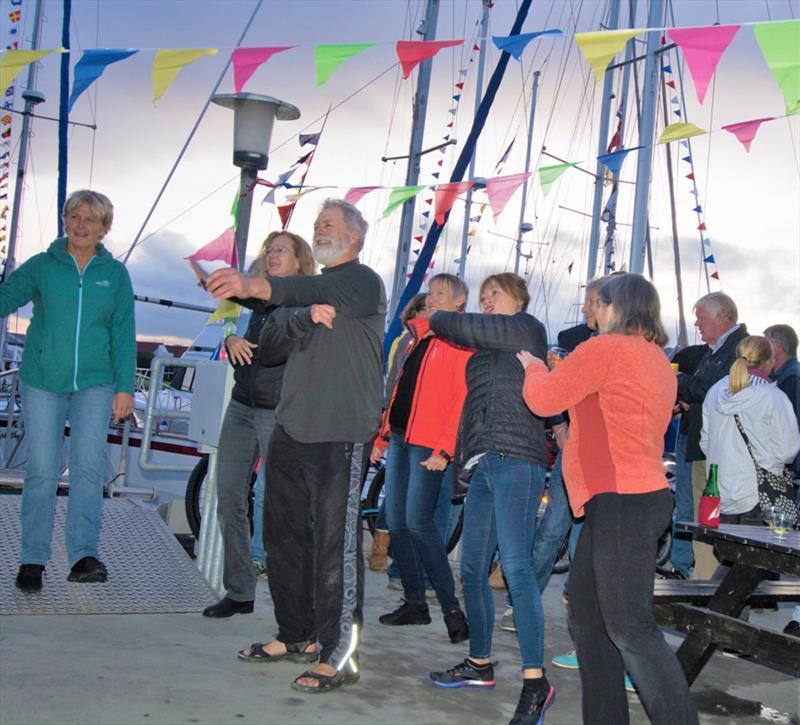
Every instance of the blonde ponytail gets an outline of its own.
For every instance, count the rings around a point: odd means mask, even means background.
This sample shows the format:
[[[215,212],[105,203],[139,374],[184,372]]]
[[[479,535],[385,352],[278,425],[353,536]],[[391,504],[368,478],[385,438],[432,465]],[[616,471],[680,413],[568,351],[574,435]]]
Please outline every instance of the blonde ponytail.
[[[750,378],[750,370],[758,368],[771,359],[772,351],[769,341],[765,337],[759,336],[748,336],[739,343],[736,351],[737,357],[729,371],[728,389],[731,394],[735,394],[748,387]]]

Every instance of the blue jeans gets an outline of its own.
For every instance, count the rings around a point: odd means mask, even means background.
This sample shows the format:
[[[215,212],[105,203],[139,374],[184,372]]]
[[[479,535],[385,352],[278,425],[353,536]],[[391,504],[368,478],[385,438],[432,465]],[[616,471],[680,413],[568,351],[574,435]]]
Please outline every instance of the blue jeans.
[[[673,540],[671,552],[671,562],[673,567],[687,578],[691,576],[690,570],[694,562],[694,557],[691,534],[676,533],[674,527],[674,521],[680,520],[687,521],[694,521],[694,511],[692,481],[692,462],[686,461],[687,435],[679,434],[676,446],[676,473],[674,481],[675,504],[673,522]]]
[[[535,536],[537,511],[544,484],[545,468],[531,461],[488,453],[481,458],[471,478],[465,504],[464,536],[462,544],[462,570],[465,606],[470,628],[469,656],[478,659],[490,658],[494,617],[494,600],[488,581],[488,571],[495,549],[499,547],[503,570],[514,605],[515,620],[524,669],[542,667],[544,630],[543,610],[532,558]]]
[[[253,517],[253,534],[251,542],[251,550],[253,559],[259,561],[261,564],[266,565],[266,553],[263,534],[264,530],[263,524],[264,506],[265,482],[264,474],[266,461],[262,460],[254,486]]]
[[[548,502],[543,516],[536,527],[536,535],[533,550],[533,561],[536,579],[541,593],[544,591],[550,578],[555,561],[562,544],[569,531],[572,524],[572,517],[562,475],[562,453],[560,450],[552,469],[548,490]]]
[[[434,511],[442,489],[443,471],[428,471],[419,464],[431,455],[431,449],[405,443],[401,436],[392,432],[387,454],[385,491],[386,515],[391,538],[392,554],[398,565],[406,601],[418,603],[425,603],[425,572],[436,592],[438,600],[444,612],[460,608],[455,593],[455,585],[443,541],[434,523]]]
[[[50,542],[52,533],[58,478],[61,461],[65,422],[69,420],[70,427],[69,466],[69,502],[65,533],[69,567],[86,556],[97,557],[97,545],[102,518],[102,503],[106,440],[115,388],[113,384],[96,385],[74,393],[54,393],[21,383],[22,409],[28,453],[22,497],[21,516],[22,539],[20,563],[45,565],[51,556]]]

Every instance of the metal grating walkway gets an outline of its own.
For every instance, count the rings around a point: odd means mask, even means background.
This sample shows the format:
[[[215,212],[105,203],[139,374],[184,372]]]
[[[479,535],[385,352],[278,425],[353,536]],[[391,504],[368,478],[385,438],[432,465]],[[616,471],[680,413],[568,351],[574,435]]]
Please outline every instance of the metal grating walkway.
[[[178,612],[199,612],[218,598],[156,511],[133,501],[105,499],[98,557],[108,566],[109,580],[102,584],[73,583],[66,580],[69,570],[64,539],[67,498],[57,497],[51,559],[46,568],[42,592],[24,595],[13,584],[19,565],[21,495],[0,495],[0,615],[169,613]]]

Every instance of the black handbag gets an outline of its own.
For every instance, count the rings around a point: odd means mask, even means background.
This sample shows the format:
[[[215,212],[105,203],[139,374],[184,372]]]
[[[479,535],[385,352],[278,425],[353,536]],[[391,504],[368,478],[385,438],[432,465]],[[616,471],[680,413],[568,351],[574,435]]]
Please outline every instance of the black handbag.
[[[793,527],[797,521],[798,515],[797,506],[791,496],[794,487],[791,472],[784,466],[781,474],[775,474],[758,465],[753,454],[749,440],[744,430],[738,415],[734,415],[737,427],[745,443],[756,470],[759,505],[763,515],[771,508],[788,515]]]

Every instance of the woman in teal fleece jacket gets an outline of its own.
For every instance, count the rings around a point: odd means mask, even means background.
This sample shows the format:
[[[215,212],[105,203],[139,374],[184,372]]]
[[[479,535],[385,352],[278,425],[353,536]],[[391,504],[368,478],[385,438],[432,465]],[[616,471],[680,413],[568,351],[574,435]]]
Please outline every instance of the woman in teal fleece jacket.
[[[65,535],[70,568],[69,581],[100,582],[107,580],[107,570],[97,557],[97,545],[102,515],[102,490],[107,429],[110,415],[116,423],[132,413],[135,366],[135,328],[133,290],[127,271],[100,243],[113,221],[113,205],[103,194],[86,190],[72,193],[63,208],[65,238],[56,239],[49,248],[21,265],[0,288],[0,314],[7,315],[32,300],[33,310],[19,374],[22,406],[28,449],[21,510],[22,542],[17,587],[29,593],[41,590],[43,569],[49,558],[55,502],[65,422],[70,422],[70,493]]]

